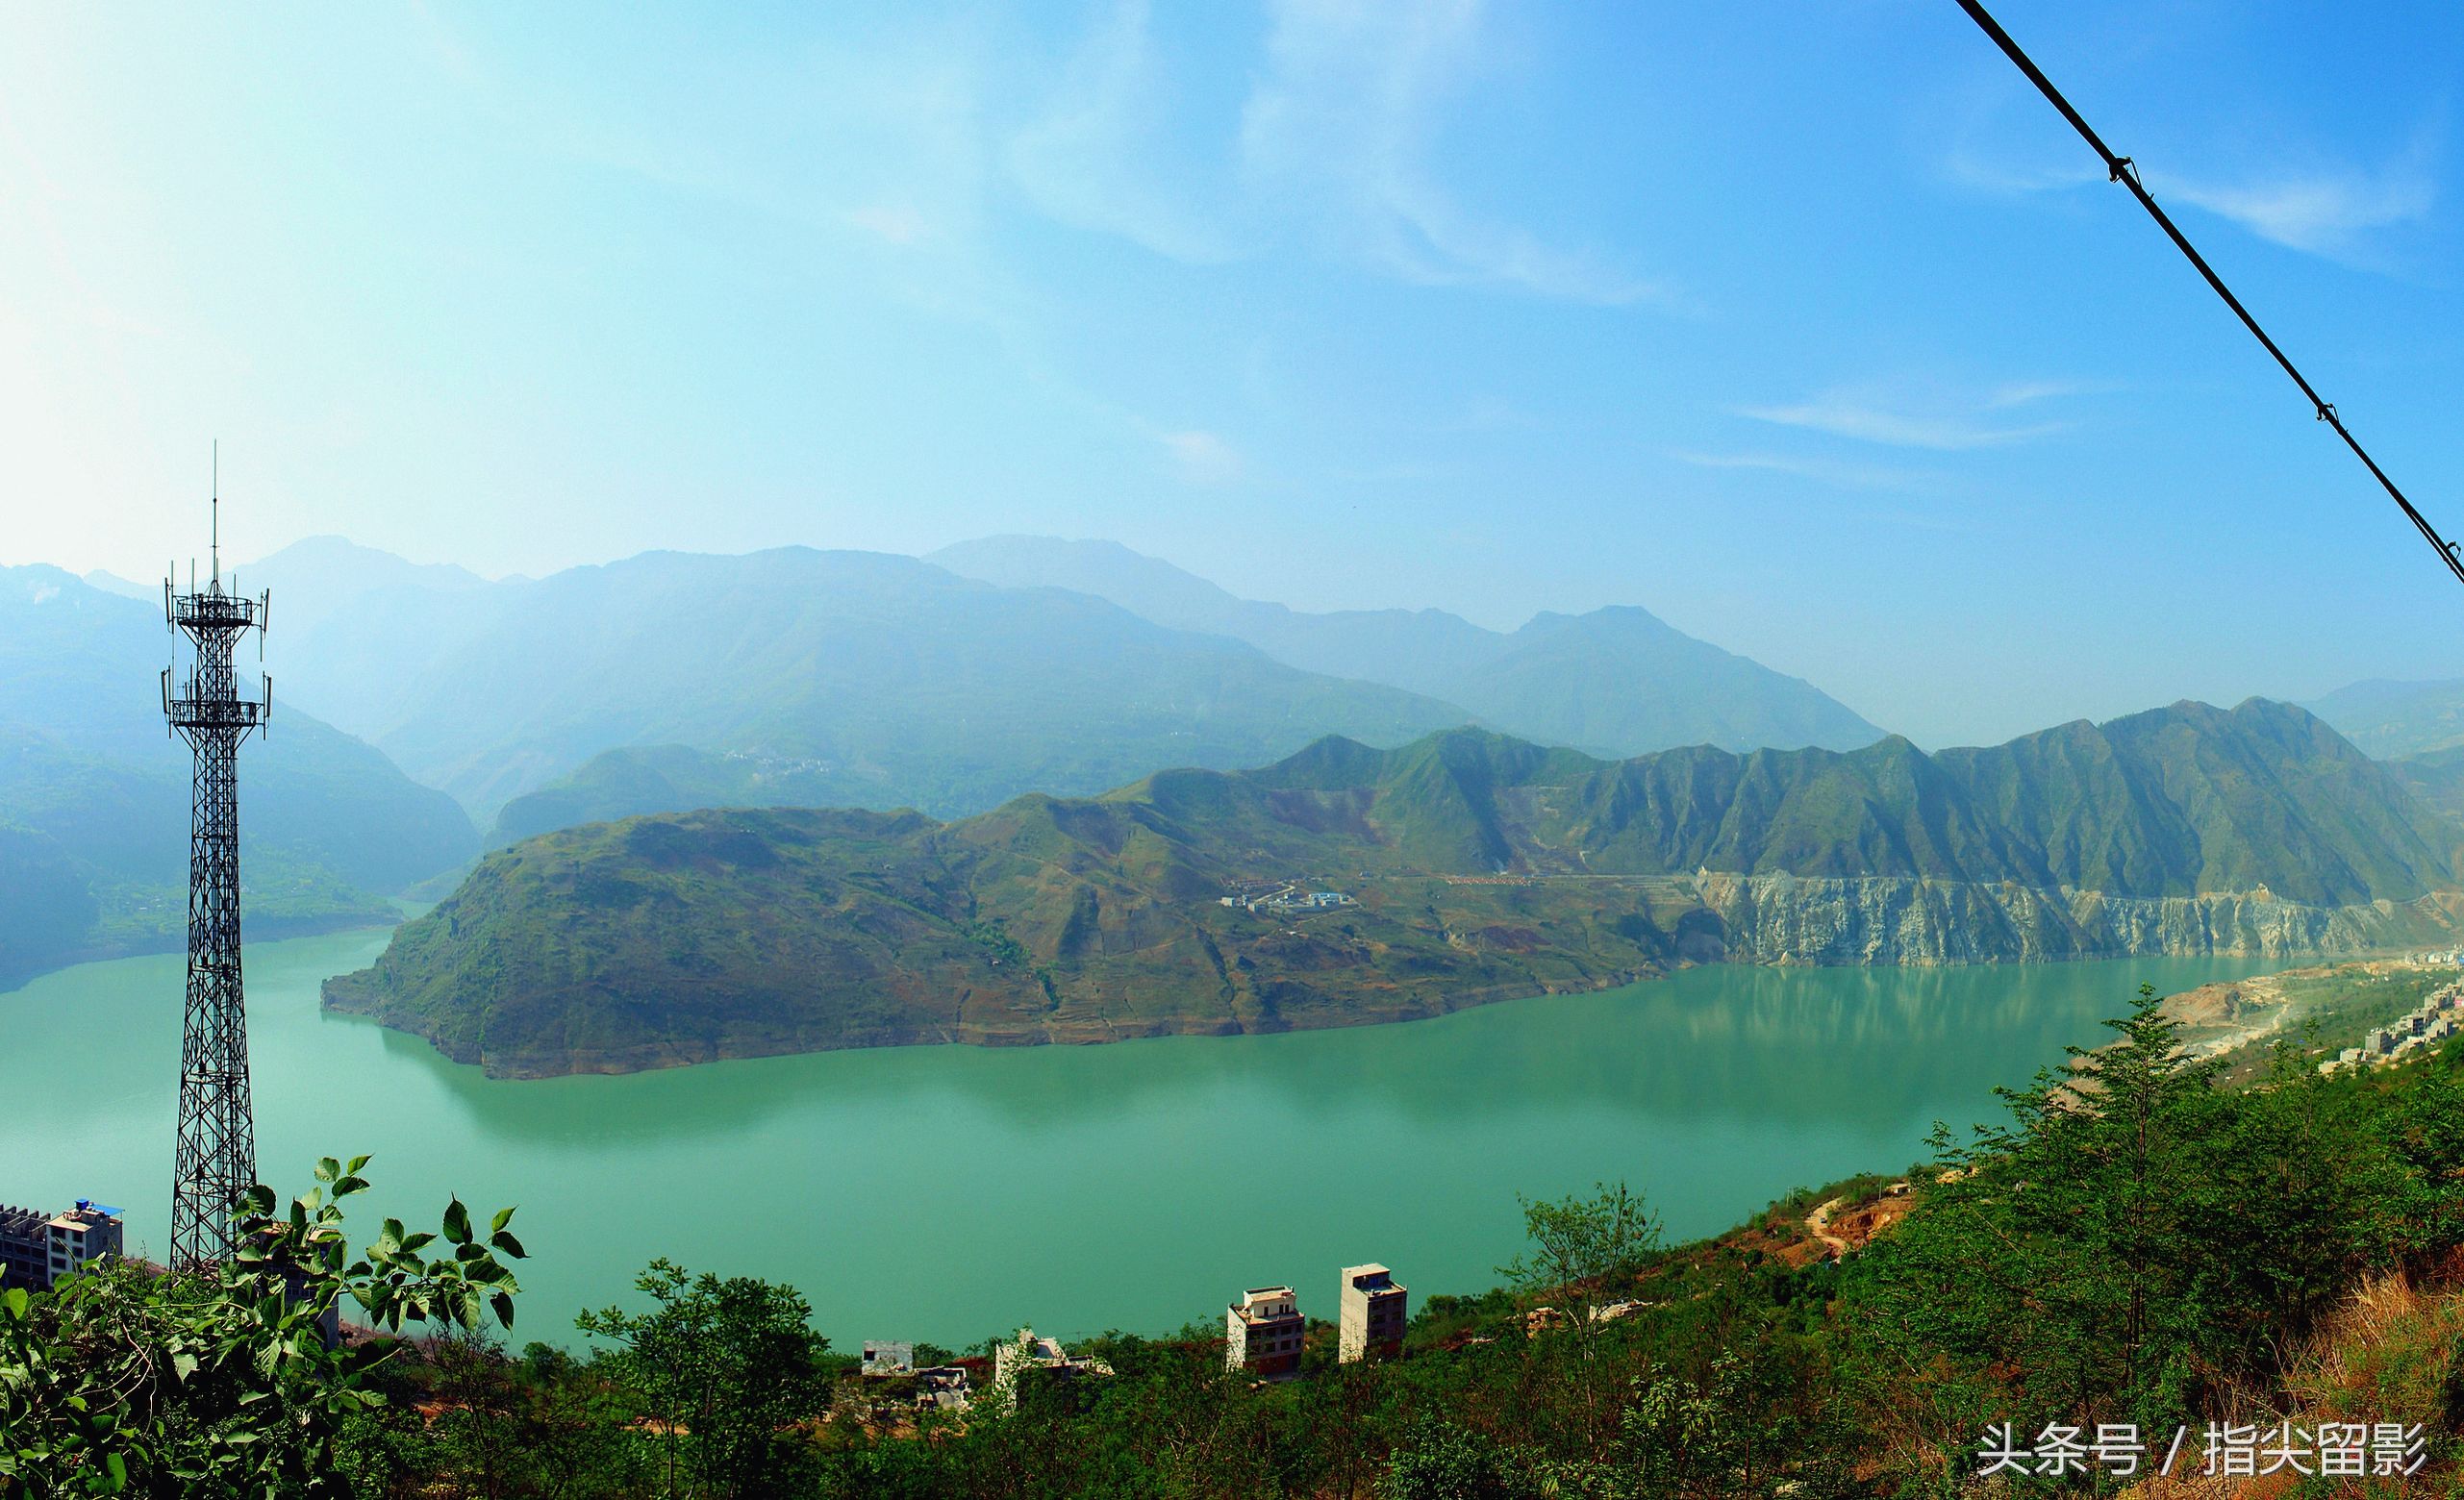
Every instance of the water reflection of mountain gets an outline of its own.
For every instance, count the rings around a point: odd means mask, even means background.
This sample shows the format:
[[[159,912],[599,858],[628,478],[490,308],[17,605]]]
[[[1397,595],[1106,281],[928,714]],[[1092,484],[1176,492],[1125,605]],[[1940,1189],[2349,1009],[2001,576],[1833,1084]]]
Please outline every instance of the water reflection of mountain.
[[[2070,1045],[2102,1039],[2099,1018],[2120,1013],[2143,980],[2171,989],[2260,966],[2188,959],[1920,970],[1713,967],[1606,993],[1534,998],[1401,1025],[1245,1038],[1159,1039],[1093,1047],[906,1047],[755,1060],[620,1076],[500,1082],[444,1061],[418,1038],[330,1015],[323,1023],[363,1031],[382,1048],[387,1067],[424,1071],[487,1136],[509,1140],[716,1141],[780,1119],[805,1132],[927,1129],[964,1119],[1010,1130],[1069,1131],[1219,1105],[1229,1100],[1329,1124],[1368,1110],[1446,1124],[1544,1116],[1580,1108],[1656,1121],[1797,1123],[1900,1118],[1916,1111],[1988,1111],[1992,1085],[2022,1083]]]

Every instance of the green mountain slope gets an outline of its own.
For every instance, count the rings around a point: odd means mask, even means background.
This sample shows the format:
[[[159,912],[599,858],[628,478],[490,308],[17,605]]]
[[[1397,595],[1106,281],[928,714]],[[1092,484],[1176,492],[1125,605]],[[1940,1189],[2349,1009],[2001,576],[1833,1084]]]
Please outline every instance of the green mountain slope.
[[[1243,599],[1181,569],[1111,542],[1007,536],[956,544],[926,559],[963,575],[1013,587],[1048,586],[1094,594],[1161,624],[1239,638],[1292,665],[1444,697],[1514,735],[1616,757],[1701,742],[1729,749],[1821,747],[1849,750],[1875,741],[1883,732],[1810,685],[1680,633],[1640,608],[1613,607],[1575,616],[1544,612],[1511,635],[1488,631],[1440,610],[1311,612]]]
[[[952,824],[917,815],[783,810],[677,813],[562,830],[490,855],[452,897],[403,930],[373,968],[328,983],[327,1002],[430,1037],[451,1056],[509,1074],[616,1070],[811,1048],[928,1041],[1099,1040],[1173,1032],[1245,1032],[1408,1018],[1516,994],[1601,986],[1723,955],[1822,962],[2055,954],[2382,936],[2398,921],[2444,922],[2430,896],[2456,885],[2450,852],[2420,831],[2438,822],[2399,782],[2300,710],[2253,700],[2228,712],[2194,704],[1930,758],[1897,738],[1856,752],[1688,749],[1611,762],[1476,730],[1450,731],[1387,751],[1333,738],[1259,771],[1164,771],[1094,799],[1030,795]],[[1873,904],[1897,947],[1835,941]],[[1316,908],[1260,899],[1286,887],[1348,898]]]
[[[16,832],[12,879],[0,880],[0,985],[77,956],[175,945],[184,938],[191,757],[162,724],[158,673],[174,656],[158,606],[100,591],[55,568],[0,568],[0,822]],[[242,747],[242,865],[251,936],[268,936],[343,923],[390,920],[393,909],[379,897],[465,862],[478,851],[475,830],[448,796],[412,783],[377,750],[279,702],[268,735]]]

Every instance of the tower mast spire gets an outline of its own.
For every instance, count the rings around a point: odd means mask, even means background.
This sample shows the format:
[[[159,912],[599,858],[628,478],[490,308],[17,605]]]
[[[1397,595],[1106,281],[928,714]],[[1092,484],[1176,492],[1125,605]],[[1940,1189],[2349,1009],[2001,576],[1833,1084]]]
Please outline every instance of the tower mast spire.
[[[208,590],[177,592],[176,579],[165,586],[168,619],[192,644],[191,669],[184,682],[163,673],[163,704],[171,728],[193,748],[193,768],[188,952],[170,1256],[173,1271],[205,1271],[231,1259],[235,1249],[232,1211],[256,1179],[241,960],[237,749],[266,718],[271,697],[254,701],[239,697],[233,659],[235,644],[252,628],[262,633],[266,601],[224,594],[218,580],[218,441],[211,493],[213,570]]]

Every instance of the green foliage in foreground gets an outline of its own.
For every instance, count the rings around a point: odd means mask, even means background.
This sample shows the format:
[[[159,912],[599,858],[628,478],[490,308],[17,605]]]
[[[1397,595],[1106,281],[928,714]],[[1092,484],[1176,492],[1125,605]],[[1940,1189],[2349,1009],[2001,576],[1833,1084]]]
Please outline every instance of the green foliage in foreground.
[[[163,1276],[131,1262],[111,1262],[37,1297],[21,1288],[0,1291],[0,1496],[100,1495],[207,1496],[350,1494],[337,1445],[353,1421],[381,1399],[368,1379],[385,1356],[329,1344],[326,1328],[347,1301],[366,1323],[397,1334],[405,1324],[478,1329],[488,1317],[510,1327],[518,1282],[502,1261],[523,1255],[503,1210],[483,1237],[458,1199],[447,1207],[440,1229],[451,1254],[423,1254],[440,1238],[387,1220],[376,1241],[352,1260],[342,1232],[341,1201],[366,1188],[365,1157],[318,1162],[315,1188],[277,1213],[272,1188],[256,1187],[237,1211],[243,1244],[233,1262],[212,1271]]]
[[[582,1326],[609,1343],[581,1361],[536,1344],[514,1360],[462,1337],[362,1373],[303,1344],[295,1377],[277,1359],[257,1400],[314,1414],[331,1468],[268,1468],[264,1493],[440,1496],[906,1497],[1341,1497],[1345,1500],[1722,1500],[1736,1496],[1946,1495],[1969,1492],[1984,1428],[2137,1422],[2145,1432],[2277,1417],[2424,1424],[2433,1459],[2425,1476],[2384,1493],[2452,1494],[2464,1454],[2464,1044],[2401,1068],[2326,1078],[2291,1059],[2259,1088],[2221,1090],[2145,993],[2106,1047],[2007,1095],[2009,1117],[1913,1175],[1906,1214],[1841,1264],[1819,1257],[1782,1211],[1714,1241],[1661,1247],[1643,1201],[1622,1185],[1523,1210],[1531,1245],[1497,1291],[1426,1298],[1397,1361],[1339,1366],[1330,1328],[1313,1329],[1300,1382],[1252,1388],[1203,1328],[1158,1339],[1108,1334],[1083,1347],[1113,1373],[1028,1380],[964,1413],[918,1411],[829,1352],[792,1289],[654,1262],[640,1285],[648,1306],[587,1315]],[[48,1345],[87,1390],[102,1389],[129,1356],[80,1290],[11,1314],[77,1329]],[[401,1309],[471,1312],[465,1284]],[[248,1308],[232,1303],[204,1323],[246,1330]]]
[[[661,1258],[635,1284],[654,1304],[651,1312],[634,1314],[614,1307],[581,1316],[580,1330],[614,1341],[617,1348],[598,1362],[602,1373],[643,1397],[657,1435],[663,1489],[734,1495],[767,1492],[796,1467],[801,1444],[792,1425],[827,1406],[830,1381],[820,1359],[828,1342],[810,1327],[810,1306],[799,1292],[754,1279],[694,1275]]]

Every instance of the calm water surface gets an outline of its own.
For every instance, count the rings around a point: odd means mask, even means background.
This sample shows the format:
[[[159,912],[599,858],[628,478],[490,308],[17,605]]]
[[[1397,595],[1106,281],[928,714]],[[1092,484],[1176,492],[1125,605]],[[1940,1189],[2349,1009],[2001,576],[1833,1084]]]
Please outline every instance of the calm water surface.
[[[491,1081],[374,1023],[319,1012],[319,981],[372,961],[389,935],[371,931],[247,946],[260,1171],[287,1194],[305,1188],[315,1157],[372,1152],[370,1212],[433,1222],[450,1191],[483,1211],[515,1202],[530,1260],[517,1336],[569,1342],[574,1311],[621,1299],[649,1257],[794,1283],[838,1348],[873,1337],[968,1343],[1024,1321],[1066,1338],[1112,1327],[1150,1333],[1214,1320],[1244,1287],[1291,1282],[1310,1312],[1331,1316],[1340,1265],[1381,1260],[1417,1292],[1479,1290],[1518,1246],[1517,1192],[1549,1196],[1620,1177],[1645,1190],[1678,1238],[1717,1232],[1795,1188],[1918,1161],[1932,1124],[1989,1118],[1993,1085],[2023,1083],[2069,1043],[2094,1041],[2144,980],[2167,991],[2281,965],[2259,960],[2161,960],[1923,970],[1701,968],[1615,992],[1521,1000],[1405,1025],[1277,1036],[1005,1050],[918,1047],[750,1061],[616,1078]],[[0,995],[0,1201],[58,1208],[82,1195],[128,1207],[132,1238],[159,1255],[166,1239],[183,962],[169,955],[81,965]]]

